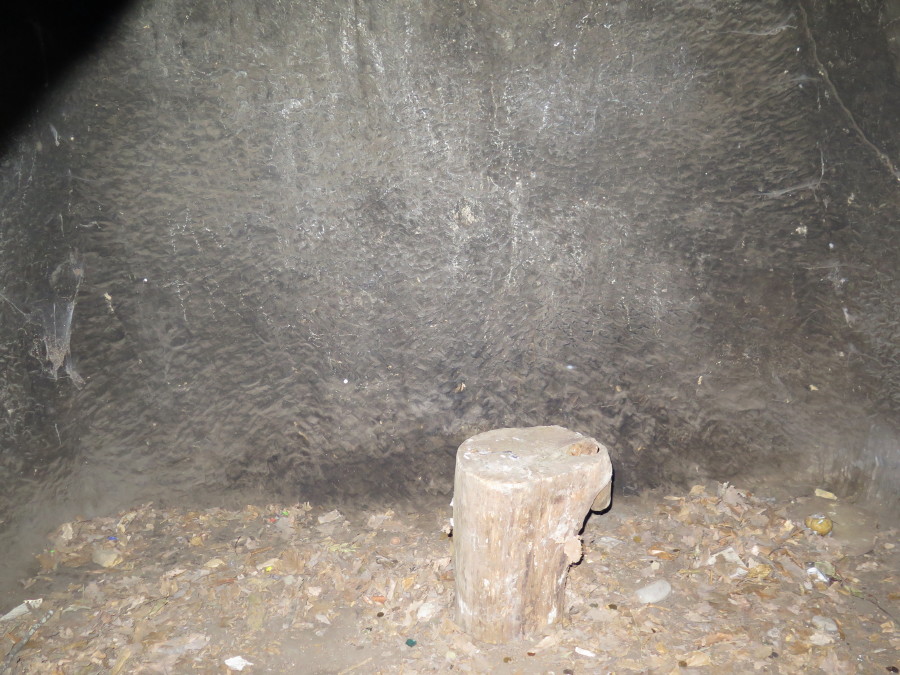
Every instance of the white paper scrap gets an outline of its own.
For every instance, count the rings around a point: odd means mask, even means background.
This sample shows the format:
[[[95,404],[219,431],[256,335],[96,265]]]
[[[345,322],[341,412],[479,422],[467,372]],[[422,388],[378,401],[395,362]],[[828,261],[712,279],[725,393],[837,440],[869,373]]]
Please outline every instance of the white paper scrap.
[[[238,671],[242,671],[246,666],[250,666],[254,664],[245,659],[241,656],[236,656],[224,660],[224,664],[231,670]]]
[[[24,601],[19,605],[0,617],[0,621],[6,621],[14,619],[26,614],[31,610],[37,610],[41,605],[43,601],[42,597],[37,599],[29,599]]]

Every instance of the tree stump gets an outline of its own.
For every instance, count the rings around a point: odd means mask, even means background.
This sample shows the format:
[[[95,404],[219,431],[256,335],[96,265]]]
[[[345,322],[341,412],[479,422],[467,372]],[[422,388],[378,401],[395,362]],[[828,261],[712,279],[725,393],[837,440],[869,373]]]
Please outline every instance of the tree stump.
[[[456,621],[465,632],[480,640],[496,644],[528,636],[557,622],[564,609],[564,591],[568,568],[583,556],[579,532],[589,511],[606,509],[610,500],[612,469],[607,448],[593,439],[558,426],[498,429],[477,435],[465,441],[457,451],[453,505],[453,534],[456,593],[455,604]]]

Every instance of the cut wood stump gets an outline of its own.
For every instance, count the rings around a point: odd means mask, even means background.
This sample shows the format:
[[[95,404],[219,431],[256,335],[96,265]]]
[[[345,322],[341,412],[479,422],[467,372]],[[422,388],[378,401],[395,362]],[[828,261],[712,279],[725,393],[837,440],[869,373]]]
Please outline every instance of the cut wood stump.
[[[453,505],[453,533],[456,594],[454,615],[459,626],[475,639],[497,644],[529,636],[555,623],[563,613],[565,583],[569,566],[582,558],[580,531],[589,510],[602,510],[609,506],[612,470],[607,448],[595,440],[559,426],[497,429],[467,439],[457,451]]]

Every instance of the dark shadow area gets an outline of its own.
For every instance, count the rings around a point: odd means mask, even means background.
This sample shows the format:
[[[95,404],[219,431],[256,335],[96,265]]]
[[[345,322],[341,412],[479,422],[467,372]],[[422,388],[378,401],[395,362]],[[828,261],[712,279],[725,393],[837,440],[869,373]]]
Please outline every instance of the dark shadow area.
[[[7,148],[10,138],[33,114],[40,101],[80,63],[97,51],[130,4],[130,0],[38,0],[31,2],[12,0],[0,5],[0,124],[0,154]]]

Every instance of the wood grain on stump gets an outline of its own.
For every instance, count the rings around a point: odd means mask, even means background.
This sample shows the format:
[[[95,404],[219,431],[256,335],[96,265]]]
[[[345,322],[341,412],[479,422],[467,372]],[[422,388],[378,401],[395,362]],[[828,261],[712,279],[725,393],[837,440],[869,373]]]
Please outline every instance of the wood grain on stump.
[[[579,533],[589,510],[602,510],[609,505],[612,470],[607,448],[593,439],[558,426],[492,430],[464,441],[457,453],[453,507],[456,596],[455,607],[457,624],[472,636],[485,642],[501,643],[531,635],[555,623],[563,612],[565,582],[569,566],[582,558]]]

